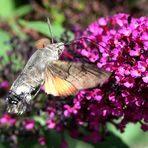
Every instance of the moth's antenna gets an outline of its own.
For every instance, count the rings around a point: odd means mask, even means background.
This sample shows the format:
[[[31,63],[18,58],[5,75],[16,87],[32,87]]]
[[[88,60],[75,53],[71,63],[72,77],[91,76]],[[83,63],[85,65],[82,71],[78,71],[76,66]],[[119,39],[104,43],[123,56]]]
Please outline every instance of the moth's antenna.
[[[54,43],[53,38],[52,29],[51,28],[51,24],[49,18],[47,16],[47,22],[50,33],[51,37],[51,43],[53,44]]]

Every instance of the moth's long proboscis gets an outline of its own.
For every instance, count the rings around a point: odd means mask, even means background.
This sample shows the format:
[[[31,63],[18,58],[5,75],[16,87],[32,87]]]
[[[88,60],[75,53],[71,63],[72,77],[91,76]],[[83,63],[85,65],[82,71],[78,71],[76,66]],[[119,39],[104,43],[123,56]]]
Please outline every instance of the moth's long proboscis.
[[[73,41],[70,41],[64,44],[66,47],[66,45],[77,44],[77,41],[81,41],[82,39],[86,39],[92,41],[91,43],[98,47],[99,49],[99,45],[100,46],[105,49],[106,49],[104,46],[98,43],[94,42],[95,41],[87,37],[83,36],[83,37],[77,39]],[[61,46],[60,44],[59,46]]]

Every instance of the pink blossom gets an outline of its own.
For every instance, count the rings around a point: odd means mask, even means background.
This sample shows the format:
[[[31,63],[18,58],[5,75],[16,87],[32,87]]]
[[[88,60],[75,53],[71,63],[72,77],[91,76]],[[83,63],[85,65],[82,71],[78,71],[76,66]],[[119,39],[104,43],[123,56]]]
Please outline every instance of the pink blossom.
[[[23,124],[26,130],[32,130],[33,129],[35,125],[35,121],[31,119],[27,119],[23,121]]]
[[[14,125],[16,123],[16,119],[12,117],[12,116],[8,114],[4,114],[0,119],[0,124],[7,124]]]
[[[49,121],[48,119],[46,123],[48,128],[51,129],[55,128],[56,126],[56,121],[51,119],[49,119]]]
[[[60,148],[69,148],[67,141],[63,140],[60,146]]]
[[[141,77],[141,74],[139,70],[138,71],[138,67],[132,67],[130,71],[131,76],[136,78],[137,77]]]
[[[0,88],[6,91],[10,90],[9,89],[9,82],[5,80],[6,81],[2,81],[0,84]]]
[[[55,108],[49,107],[47,108],[47,112],[50,118],[54,118],[56,110]]]
[[[100,18],[98,21],[99,25],[102,26],[106,26],[107,24],[106,20],[104,19],[106,18]]]
[[[85,136],[84,135],[84,139],[83,137],[84,141],[89,142],[96,143],[100,141],[102,137],[101,136],[98,132],[92,132],[92,133]]]
[[[147,67],[147,66],[146,62],[142,61],[138,61],[137,64],[138,62],[138,70],[141,72],[145,72]]]
[[[148,83],[147,72],[147,68],[148,60],[146,51],[148,50],[148,45],[147,34],[146,30],[148,30],[148,18],[144,17],[138,18],[131,18],[131,23],[128,22],[129,14],[120,13],[113,16],[98,19],[98,23],[94,22],[84,31],[83,35],[88,38],[91,37],[95,43],[98,43],[96,55],[100,55],[92,60],[94,56],[94,46],[92,46],[91,41],[83,40],[80,44],[79,53],[84,57],[91,63],[96,63],[98,67],[104,69],[113,73],[112,77],[105,86],[97,86],[101,93],[96,94],[94,90],[97,89],[88,90],[84,91],[83,94],[79,94],[73,99],[78,101],[80,105],[80,109],[77,110],[77,114],[71,113],[73,109],[75,102],[73,101],[74,104],[68,107],[64,112],[68,117],[74,116],[79,121],[85,122],[94,129],[96,128],[95,124],[102,123],[103,118],[106,122],[110,116],[114,116],[119,117],[124,116],[123,120],[119,125],[120,129],[122,130],[128,122],[138,122],[144,114],[143,110],[138,109],[140,108],[146,108],[145,101],[147,97],[145,90],[145,83]],[[87,54],[83,54],[83,49],[87,50]],[[128,112],[132,110],[133,114],[132,115]],[[86,110],[88,112],[86,114],[82,111]],[[105,99],[108,98],[108,101]],[[110,104],[107,102],[110,101]],[[138,110],[138,114],[136,111]]]
[[[115,102],[116,97],[116,93],[114,92],[112,92],[109,96],[109,100],[113,102]]]
[[[124,84],[123,82],[124,86],[126,86],[128,88],[132,88],[134,86],[134,82],[133,79],[129,78],[127,78],[124,80]]]
[[[72,107],[68,105],[64,105],[65,110],[64,113],[65,116],[68,117],[73,113],[73,114],[77,114],[78,111],[76,110],[80,107],[77,108],[77,104],[76,104]]]
[[[89,52],[87,50],[83,49],[81,52],[82,55],[88,57],[89,57]]]
[[[146,83],[148,83],[148,72],[146,72],[144,76],[143,75],[142,80]]]
[[[131,55],[129,56],[139,56],[140,54],[140,49],[131,50],[133,49],[131,49],[129,54]]]
[[[45,136],[40,136],[38,139],[39,144],[41,145],[45,145],[46,144],[45,140]]]

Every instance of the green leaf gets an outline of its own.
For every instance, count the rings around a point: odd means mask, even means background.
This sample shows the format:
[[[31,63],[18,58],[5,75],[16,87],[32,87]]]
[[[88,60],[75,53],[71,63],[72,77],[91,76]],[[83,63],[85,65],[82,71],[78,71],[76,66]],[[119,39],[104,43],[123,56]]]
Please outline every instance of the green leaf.
[[[74,33],[70,31],[68,31],[69,41],[75,40],[74,39]]]
[[[33,10],[31,6],[32,5],[24,5],[20,7],[15,10],[13,14],[15,16],[20,17],[24,16],[29,13]]]
[[[13,17],[9,19],[8,24],[9,22],[11,29],[14,31],[12,32],[16,32],[14,33],[22,39],[26,39],[27,37],[25,33],[23,32],[22,32],[21,28],[17,23],[16,21]]]
[[[4,31],[0,30],[0,56],[2,56],[6,62],[8,59],[6,52],[11,48],[10,44],[8,43],[10,39],[10,37],[8,33]]]
[[[63,12],[62,14],[57,8],[52,8],[51,11],[52,16],[54,16],[54,20],[55,20],[53,23],[53,25],[62,25],[65,19],[64,14],[63,16]]]
[[[36,122],[41,123],[39,124],[43,126],[46,125],[46,121],[45,117],[41,116],[33,116],[33,118]]]
[[[5,54],[6,50],[10,48],[10,44],[8,44],[8,42],[10,39],[10,37],[8,33],[4,31],[0,30],[0,55],[1,55]]]
[[[19,20],[19,23],[23,26],[29,28],[38,32],[41,33],[46,36],[51,37],[48,27],[48,24],[46,22],[38,21],[33,21]],[[63,33],[65,29],[59,25],[51,25],[51,27],[53,31],[53,35],[59,38],[60,38],[61,34]]]
[[[7,18],[12,16],[13,14],[15,1],[13,0],[0,0],[0,16],[3,18]]]
[[[13,61],[12,68],[15,73],[16,70],[16,72],[22,69],[23,66],[25,61],[21,59],[23,58],[19,57],[16,58],[16,55],[14,54],[10,57],[13,59],[12,63]]]
[[[122,139],[124,143],[125,143],[131,147],[133,147],[133,145],[138,144],[136,145],[141,145],[141,147],[144,147],[144,145],[148,145],[147,138],[148,140],[148,136],[147,132],[143,132],[140,128],[140,124],[136,124],[130,123],[132,124],[128,124],[125,129],[125,132],[124,133],[120,133],[112,124],[108,124],[108,126],[109,130],[113,132],[116,135]]]
[[[62,26],[58,25],[52,25],[51,28],[52,26],[53,33],[56,37],[60,38],[62,34],[65,30]]]

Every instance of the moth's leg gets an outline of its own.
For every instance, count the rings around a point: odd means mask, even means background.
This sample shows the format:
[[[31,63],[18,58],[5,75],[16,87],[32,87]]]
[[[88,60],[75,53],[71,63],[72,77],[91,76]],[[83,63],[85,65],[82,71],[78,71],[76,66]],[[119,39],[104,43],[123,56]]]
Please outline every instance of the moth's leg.
[[[43,84],[44,84],[44,79],[38,87],[34,88],[36,87],[33,87],[31,88],[34,90],[32,91],[36,91],[36,92],[35,93],[32,97],[32,99],[36,97],[36,96],[39,92],[40,91]],[[37,90],[37,92],[36,89],[37,88],[39,88]],[[36,82],[37,82],[37,81],[36,80]]]

